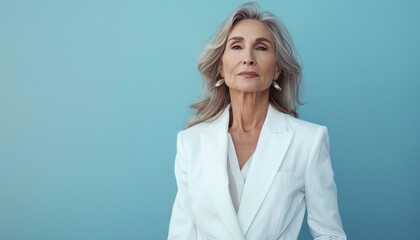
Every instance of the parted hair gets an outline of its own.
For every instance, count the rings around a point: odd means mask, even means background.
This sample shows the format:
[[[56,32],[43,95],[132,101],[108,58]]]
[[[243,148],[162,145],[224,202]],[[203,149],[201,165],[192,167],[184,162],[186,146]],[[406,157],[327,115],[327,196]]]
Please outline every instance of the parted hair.
[[[282,23],[271,13],[267,11],[261,11],[258,4],[254,2],[250,2],[242,5],[233,12],[222,24],[213,36],[210,42],[203,49],[198,61],[198,69],[204,79],[202,93],[203,95],[201,100],[191,105],[191,108],[195,109],[196,113],[191,117],[187,123],[187,128],[203,122],[210,122],[216,119],[230,103],[229,88],[224,84],[215,88],[216,81],[221,79],[220,70],[228,36],[235,24],[244,19],[251,19],[259,21],[265,24],[273,36],[275,48],[275,55],[276,61],[281,70],[280,76],[276,79],[282,90],[279,91],[270,86],[269,95],[269,101],[271,105],[281,112],[298,117],[297,108],[300,104],[299,97],[299,87],[301,80],[301,68],[297,60],[296,52],[293,45],[290,35]]]

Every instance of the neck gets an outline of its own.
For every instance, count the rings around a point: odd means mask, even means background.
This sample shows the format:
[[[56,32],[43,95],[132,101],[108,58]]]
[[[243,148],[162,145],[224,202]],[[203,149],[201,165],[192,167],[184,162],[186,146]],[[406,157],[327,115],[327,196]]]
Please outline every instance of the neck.
[[[250,132],[254,130],[260,130],[263,124],[268,110],[269,100],[269,91],[259,92],[253,93],[239,92],[231,90],[230,92],[231,106],[230,125],[229,123],[230,129],[246,132]]]

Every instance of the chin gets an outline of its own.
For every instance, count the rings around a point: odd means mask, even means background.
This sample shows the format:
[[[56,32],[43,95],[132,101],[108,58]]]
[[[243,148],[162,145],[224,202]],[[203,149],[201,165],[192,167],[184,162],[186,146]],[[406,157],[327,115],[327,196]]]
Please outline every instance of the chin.
[[[248,83],[244,84],[239,84],[235,86],[231,87],[235,90],[242,92],[262,92],[269,89],[270,86],[263,86],[259,83],[257,84]]]
[[[246,87],[242,87],[234,88],[234,90],[241,92],[251,93],[255,93],[260,92],[268,91],[268,88],[265,88],[248,86]]]

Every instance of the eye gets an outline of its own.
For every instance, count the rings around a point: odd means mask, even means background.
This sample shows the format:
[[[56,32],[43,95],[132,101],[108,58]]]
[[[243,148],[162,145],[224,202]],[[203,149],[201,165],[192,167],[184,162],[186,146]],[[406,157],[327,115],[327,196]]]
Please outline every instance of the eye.
[[[267,51],[267,47],[263,46],[259,46],[255,48],[257,49],[255,50],[263,51]]]
[[[238,50],[242,49],[242,47],[238,45],[234,45],[230,48],[234,50]]]

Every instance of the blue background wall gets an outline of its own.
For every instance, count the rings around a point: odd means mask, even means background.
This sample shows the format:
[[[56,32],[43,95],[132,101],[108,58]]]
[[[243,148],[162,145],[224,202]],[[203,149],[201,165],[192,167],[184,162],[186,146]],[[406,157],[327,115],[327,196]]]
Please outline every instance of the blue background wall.
[[[197,100],[201,85],[196,66],[197,58],[206,41],[226,16],[242,2],[218,0],[206,1],[17,1],[0,0],[0,239],[165,239],[176,188],[173,169],[176,135],[191,112],[187,105]],[[420,126],[420,60],[420,3],[416,1],[363,0],[347,1],[319,0],[260,1],[261,8],[274,12],[289,28],[301,57],[304,69],[303,99],[306,103],[300,110],[301,118],[328,126],[332,144],[333,165],[339,190],[339,201],[342,219],[349,239],[413,239],[420,235]],[[311,239],[305,222],[300,239]]]

